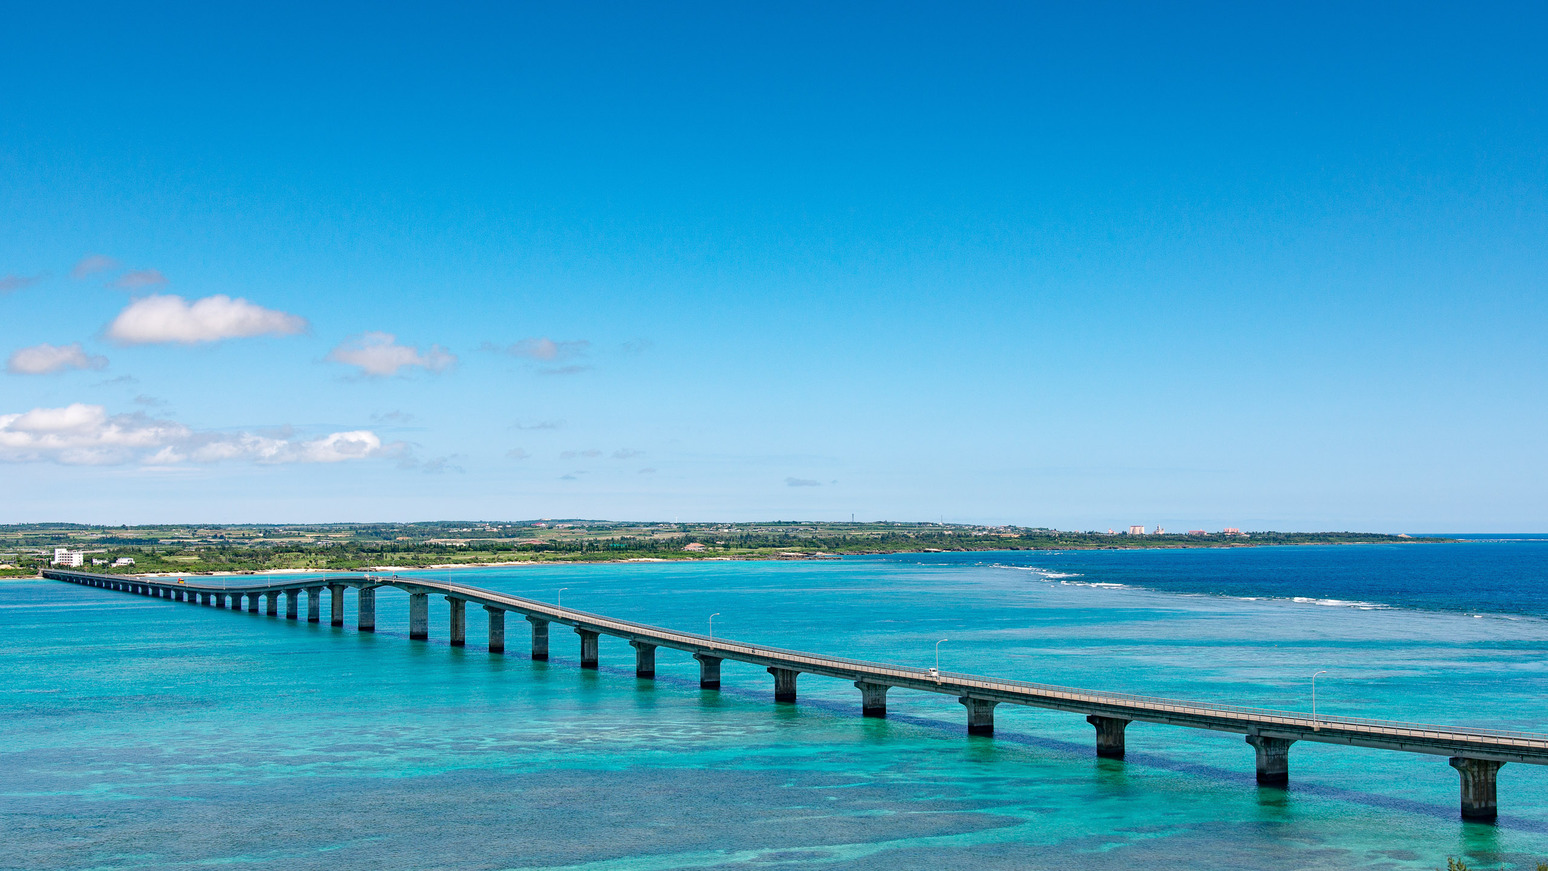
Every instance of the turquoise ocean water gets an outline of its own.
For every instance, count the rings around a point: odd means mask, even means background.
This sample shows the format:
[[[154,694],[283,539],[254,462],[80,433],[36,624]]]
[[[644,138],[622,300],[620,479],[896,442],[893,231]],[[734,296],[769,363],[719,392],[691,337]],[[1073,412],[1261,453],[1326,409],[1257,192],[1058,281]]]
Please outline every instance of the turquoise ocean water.
[[[0,869],[260,867],[309,869],[1040,868],[1437,868],[1452,854],[1482,867],[1528,867],[1548,856],[1548,769],[1516,764],[1501,769],[1497,826],[1459,822],[1457,777],[1443,758],[1296,743],[1288,791],[1255,786],[1252,750],[1237,736],[1134,723],[1122,763],[1094,758],[1092,728],[1076,715],[1000,705],[995,738],[966,737],[963,708],[948,697],[893,691],[887,721],[860,718],[858,691],[844,682],[804,675],[798,705],[775,705],[767,673],[728,661],[722,691],[699,691],[694,661],[663,649],[655,682],[635,680],[628,645],[604,637],[600,672],[577,669],[578,640],[555,627],[552,662],[529,661],[524,621],[509,622],[507,654],[482,650],[483,612],[469,611],[469,648],[447,647],[445,606],[433,608],[431,642],[408,642],[406,597],[382,591],[375,635],[36,580],[0,581]],[[1521,541],[1422,546],[896,556],[835,561],[524,567],[453,572],[461,581],[552,601],[562,586],[566,606],[701,632],[714,611],[716,635],[925,667],[940,637],[943,668],[1070,685],[1304,710],[1318,669],[1318,709],[1339,714],[1548,731],[1548,542]]]

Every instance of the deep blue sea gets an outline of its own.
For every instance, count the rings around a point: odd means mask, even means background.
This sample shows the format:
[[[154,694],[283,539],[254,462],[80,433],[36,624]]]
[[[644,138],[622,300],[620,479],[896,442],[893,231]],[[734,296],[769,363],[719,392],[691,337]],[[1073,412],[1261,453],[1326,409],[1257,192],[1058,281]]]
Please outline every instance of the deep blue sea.
[[[446,608],[434,608],[430,643],[407,641],[405,596],[380,592],[375,635],[343,629],[35,580],[0,582],[0,869],[201,868],[216,865],[295,869],[1072,869],[1437,869],[1453,855],[1478,868],[1529,868],[1548,857],[1548,769],[1512,763],[1500,771],[1498,825],[1460,822],[1457,777],[1444,758],[1299,743],[1292,748],[1289,789],[1259,789],[1242,736],[1134,723],[1124,762],[1095,759],[1091,729],[1080,716],[1000,705],[994,738],[967,737],[962,707],[949,697],[892,691],[887,721],[860,718],[858,691],[844,682],[804,675],[797,705],[775,705],[765,672],[728,661],[721,692],[698,690],[696,662],[660,650],[657,681],[636,680],[626,643],[603,638],[601,671],[577,669],[578,640],[555,629],[552,662],[528,660],[524,621],[509,621],[505,656],[482,650],[483,612],[470,609],[468,648],[446,646]],[[1548,540],[1518,537],[1451,544],[905,555],[824,562],[701,562],[495,568],[452,572],[462,581],[551,601],[646,622],[701,631],[713,612],[718,636],[915,665],[931,665],[939,638],[943,668],[1078,686],[1306,711],[1316,671],[1319,710],[1335,714],[1548,731]]]

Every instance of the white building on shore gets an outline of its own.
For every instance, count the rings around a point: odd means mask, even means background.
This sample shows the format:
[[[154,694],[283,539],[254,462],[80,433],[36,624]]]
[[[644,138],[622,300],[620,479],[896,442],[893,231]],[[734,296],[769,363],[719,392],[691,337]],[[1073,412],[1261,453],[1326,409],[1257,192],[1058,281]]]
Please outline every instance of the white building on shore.
[[[57,566],[74,567],[79,567],[83,566],[86,554],[82,551],[72,551],[66,548],[56,548],[53,557],[52,564]]]

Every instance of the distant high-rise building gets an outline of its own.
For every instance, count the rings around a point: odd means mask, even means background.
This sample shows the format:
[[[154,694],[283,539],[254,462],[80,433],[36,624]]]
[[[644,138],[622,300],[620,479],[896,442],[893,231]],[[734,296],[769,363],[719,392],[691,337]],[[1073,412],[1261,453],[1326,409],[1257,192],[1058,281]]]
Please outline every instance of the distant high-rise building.
[[[1241,535],[1239,528],[1227,527],[1222,530],[1222,534],[1229,535]]]
[[[1146,528],[1141,525],[1131,525],[1128,529],[1128,535],[1146,535]]]

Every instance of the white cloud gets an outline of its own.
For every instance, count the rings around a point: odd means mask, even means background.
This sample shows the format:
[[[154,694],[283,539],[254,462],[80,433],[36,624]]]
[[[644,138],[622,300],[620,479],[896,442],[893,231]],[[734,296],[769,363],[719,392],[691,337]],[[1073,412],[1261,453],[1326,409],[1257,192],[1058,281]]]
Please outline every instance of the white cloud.
[[[794,477],[787,477],[784,482],[791,487],[815,487],[822,486],[821,482],[813,479],[805,479]]]
[[[107,330],[107,337],[124,344],[177,343],[190,344],[264,335],[288,335],[303,332],[309,325],[299,316],[261,307],[242,299],[216,295],[188,302],[178,295],[152,295],[134,301],[120,313]]]
[[[611,456],[615,459],[629,459],[641,456],[645,452],[631,449],[620,449],[613,452]]]
[[[532,455],[520,447],[516,447],[506,452],[506,458],[514,460],[521,460],[529,458]]]
[[[86,353],[79,342],[68,345],[57,346],[46,343],[14,351],[8,359],[6,369],[13,374],[52,374],[68,369],[103,369],[108,363],[107,358]]]
[[[63,408],[39,408],[23,413],[0,415],[0,460],[11,462],[50,462],[68,465],[120,465],[133,463],[152,465],[200,464],[233,461],[269,464],[296,463],[331,463],[397,454],[401,446],[384,444],[374,432],[363,430],[334,433],[311,439],[269,436],[245,432],[230,433],[195,430],[176,421],[152,418],[142,413],[109,415],[103,406],[75,403]]]
[[[347,340],[332,350],[326,359],[359,368],[363,375],[380,377],[396,375],[401,369],[419,367],[431,372],[442,372],[457,363],[457,357],[436,344],[423,353],[416,347],[397,344],[395,335],[382,332],[368,332]]]
[[[97,254],[85,255],[72,269],[71,274],[72,278],[79,280],[99,272],[115,269],[119,266],[119,262],[108,256]]]
[[[124,274],[112,282],[112,286],[123,289],[136,289],[159,286],[167,283],[165,276],[156,269],[145,269],[132,271]]]
[[[513,356],[548,362],[563,360],[585,355],[590,346],[590,342],[585,340],[557,341],[544,337],[523,339],[503,349],[505,353]]]
[[[27,276],[12,274],[0,276],[0,293],[8,293],[31,286],[41,280],[45,276],[42,274]]]
[[[576,450],[565,451],[560,454],[560,459],[589,458],[594,458],[599,457],[603,454],[600,450],[592,449]]]

